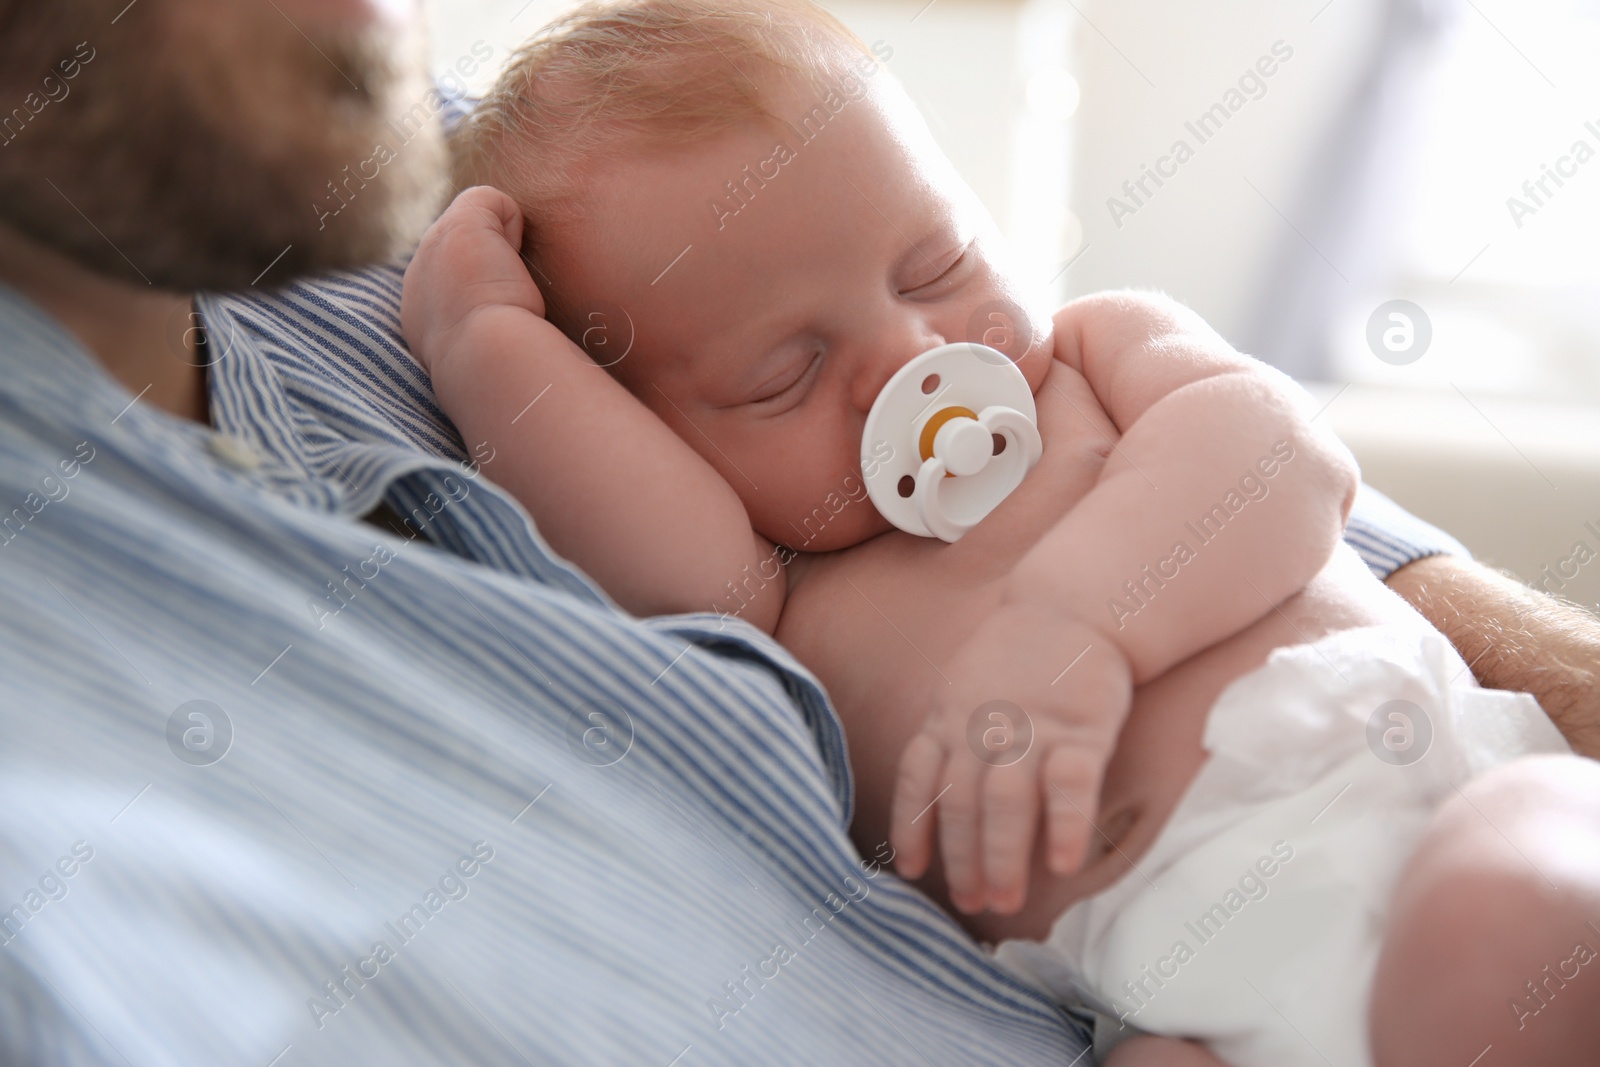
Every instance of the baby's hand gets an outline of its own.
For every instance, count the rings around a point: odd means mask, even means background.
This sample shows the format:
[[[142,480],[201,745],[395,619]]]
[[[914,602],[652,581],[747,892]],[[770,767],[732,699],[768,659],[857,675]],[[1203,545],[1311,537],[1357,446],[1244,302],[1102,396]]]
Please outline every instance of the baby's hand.
[[[941,687],[926,725],[904,752],[893,801],[891,837],[902,876],[919,878],[929,866],[935,820],[951,902],[963,912],[1014,913],[1023,904],[1044,801],[1047,864],[1053,873],[1066,876],[1077,869],[1085,855],[1105,768],[1130,705],[1133,679],[1126,658],[1109,638],[1084,622],[1034,604],[1005,605],[979,627],[948,667],[949,686]]]
[[[453,347],[450,342],[476,312],[489,308],[506,306],[523,309],[543,318],[546,305],[520,254],[524,216],[514,201],[500,190],[480,185],[462,192],[425,234],[405,274],[401,311],[402,330],[413,354],[435,379]]]

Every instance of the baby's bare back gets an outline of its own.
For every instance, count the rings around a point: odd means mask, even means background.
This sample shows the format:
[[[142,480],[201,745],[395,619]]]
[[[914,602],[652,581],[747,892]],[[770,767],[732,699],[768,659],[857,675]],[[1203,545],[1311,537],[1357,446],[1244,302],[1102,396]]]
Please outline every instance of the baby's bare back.
[[[1022,485],[973,531],[954,545],[893,531],[839,552],[801,557],[791,564],[790,590],[776,637],[823,680],[845,724],[856,781],[856,808],[851,834],[864,855],[882,855],[889,830],[891,800],[901,754],[928,714],[935,689],[948,683],[940,671],[999,600],[1000,581],[1038,540],[1093,487],[1118,434],[1081,374],[1056,361],[1036,398],[1044,456]],[[962,916],[963,925],[981,939],[1042,938],[1064,908],[1111,885],[1150,845],[1204,760],[1201,740],[1207,711],[1226,684],[1264,662],[1273,648],[1312,641],[1339,630],[1379,623],[1424,630],[1428,624],[1373,577],[1351,550],[1343,546],[1307,588],[1237,634],[1220,641],[1139,688],[1106,771],[1095,823],[1100,832],[1083,869],[1069,878],[1053,878],[1036,855],[1025,908],[1013,916]],[[937,863],[921,885],[949,908]],[[1069,665],[1076,650],[1064,649],[1061,664],[1040,665],[1053,673]],[[1069,670],[1057,684],[1072,684]]]

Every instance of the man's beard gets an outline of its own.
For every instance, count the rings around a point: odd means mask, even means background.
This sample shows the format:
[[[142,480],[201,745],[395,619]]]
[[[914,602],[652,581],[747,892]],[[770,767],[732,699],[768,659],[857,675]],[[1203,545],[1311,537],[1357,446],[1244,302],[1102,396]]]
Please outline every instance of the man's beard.
[[[0,149],[0,222],[106,276],[176,291],[232,288],[381,259],[413,243],[439,206],[444,188],[443,151],[431,88],[420,61],[420,40],[394,41],[390,33],[308,39],[270,4],[185,0],[140,4],[110,23],[124,0],[0,0],[0,35],[25,26],[10,48],[0,44],[0,90],[20,104],[53,68],[87,40],[94,57],[78,70],[64,99],[52,100]],[[26,61],[6,64],[24,46]]]

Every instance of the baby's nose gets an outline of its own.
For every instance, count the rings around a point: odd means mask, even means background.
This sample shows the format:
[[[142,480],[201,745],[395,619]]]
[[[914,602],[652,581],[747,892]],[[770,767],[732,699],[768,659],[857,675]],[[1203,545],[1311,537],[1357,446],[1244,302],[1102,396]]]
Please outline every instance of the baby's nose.
[[[910,360],[923,353],[946,343],[941,335],[933,331],[919,330],[916,335],[883,342],[864,353],[852,390],[852,405],[863,414],[868,411],[891,377]]]

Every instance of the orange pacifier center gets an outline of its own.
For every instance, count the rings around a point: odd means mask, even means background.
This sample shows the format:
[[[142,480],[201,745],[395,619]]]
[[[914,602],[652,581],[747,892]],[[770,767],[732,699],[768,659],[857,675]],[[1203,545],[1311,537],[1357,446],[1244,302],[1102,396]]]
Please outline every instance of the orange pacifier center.
[[[935,439],[940,429],[951,420],[956,418],[977,419],[977,413],[965,407],[947,407],[935,413],[924,426],[920,436],[919,447],[921,458],[925,461],[935,456]],[[947,471],[945,477],[956,477],[955,471]]]

